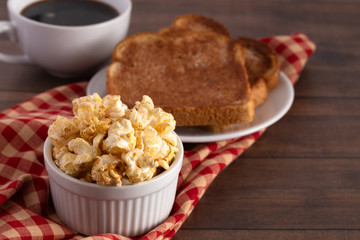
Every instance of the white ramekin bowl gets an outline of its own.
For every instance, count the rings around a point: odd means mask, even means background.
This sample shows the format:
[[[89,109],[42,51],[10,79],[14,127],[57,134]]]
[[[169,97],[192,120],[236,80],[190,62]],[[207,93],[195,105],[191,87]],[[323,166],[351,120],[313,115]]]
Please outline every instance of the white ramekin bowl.
[[[169,169],[149,180],[138,184],[118,186],[103,186],[92,183],[87,183],[69,176],[64,173],[54,164],[52,156],[52,148],[53,148],[48,137],[44,145],[44,159],[46,168],[48,172],[52,197],[56,212],[65,225],[78,232],[87,235],[93,235],[105,233],[114,233],[129,237],[138,236],[146,233],[159,224],[166,220],[172,209],[175,197],[179,172],[182,166],[183,154],[183,146],[181,141],[178,137],[178,145],[179,149],[174,160]]]

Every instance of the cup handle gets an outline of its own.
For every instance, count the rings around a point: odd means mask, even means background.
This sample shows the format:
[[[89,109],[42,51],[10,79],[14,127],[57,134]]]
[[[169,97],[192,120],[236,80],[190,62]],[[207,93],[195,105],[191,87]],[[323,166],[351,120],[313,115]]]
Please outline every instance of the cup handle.
[[[8,63],[18,63],[33,64],[29,58],[25,55],[12,55],[4,53],[0,53],[0,61]],[[8,21],[0,21],[0,34],[2,33],[6,33],[9,37],[11,41],[15,42],[19,42],[17,40],[16,31],[16,27]]]

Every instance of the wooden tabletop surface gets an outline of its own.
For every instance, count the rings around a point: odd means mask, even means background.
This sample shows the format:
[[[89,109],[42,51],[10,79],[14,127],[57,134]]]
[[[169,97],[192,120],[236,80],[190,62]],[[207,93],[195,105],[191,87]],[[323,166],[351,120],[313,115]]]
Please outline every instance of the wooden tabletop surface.
[[[188,13],[196,13],[211,17],[225,25],[234,37],[244,36],[256,38],[302,32],[308,35],[317,45],[317,50],[311,57],[295,88],[295,101],[287,115],[268,129],[262,137],[250,148],[223,171],[210,186],[174,239],[360,239],[360,233],[360,40],[360,2],[353,0],[316,0],[300,1],[278,0],[274,1],[258,0],[212,0],[204,1],[170,0],[133,0],[133,11],[129,34],[146,31],[153,31],[170,24],[177,15]],[[73,79],[63,79],[52,76],[40,68],[33,66],[0,63],[0,111],[12,106],[40,92],[61,85],[90,79],[89,77]],[[0,52],[19,53],[17,45],[8,41],[6,36],[0,35]],[[0,4],[0,20],[8,20],[6,1],[2,0]]]

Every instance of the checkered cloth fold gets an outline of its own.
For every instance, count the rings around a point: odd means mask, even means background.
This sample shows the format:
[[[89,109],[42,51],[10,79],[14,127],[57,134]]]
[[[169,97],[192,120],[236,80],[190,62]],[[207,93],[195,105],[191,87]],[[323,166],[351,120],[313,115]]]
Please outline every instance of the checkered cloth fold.
[[[44,166],[42,151],[44,140],[46,139],[48,126],[55,120],[57,115],[72,117],[72,99],[85,95],[87,81],[55,88],[40,94],[22,103],[0,113],[0,239],[61,239],[65,238],[76,239],[129,239],[125,237],[113,234],[105,234],[88,237],[83,236],[62,225],[53,208],[49,188],[48,176]],[[174,207],[168,219],[139,239],[170,239],[178,230],[190,214],[211,183],[220,172],[240,155],[260,137],[265,130],[263,130],[244,137],[199,145],[194,149],[185,151],[183,165],[179,176],[179,180]],[[294,85],[309,57],[315,49],[314,43],[305,35],[301,33],[296,33],[291,35],[270,37],[261,39],[271,46],[280,56],[281,69],[289,78]]]

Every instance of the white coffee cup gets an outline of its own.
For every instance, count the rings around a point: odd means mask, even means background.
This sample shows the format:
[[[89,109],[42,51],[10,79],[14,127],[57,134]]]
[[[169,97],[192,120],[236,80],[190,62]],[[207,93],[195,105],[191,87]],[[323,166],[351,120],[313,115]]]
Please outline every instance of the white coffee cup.
[[[112,52],[116,44],[124,38],[127,34],[130,20],[132,4],[130,0],[96,0],[111,6],[120,12],[119,16],[104,22],[82,26],[62,26],[43,23],[32,20],[21,15],[21,10],[30,5],[40,0],[8,0],[7,6],[9,14],[10,21],[0,21],[0,33],[4,32],[8,34],[11,40],[18,43],[24,55],[11,55],[0,52],[0,61],[11,63],[33,63],[43,68],[54,75],[66,77],[70,77],[83,75],[92,71],[111,58]]]

